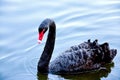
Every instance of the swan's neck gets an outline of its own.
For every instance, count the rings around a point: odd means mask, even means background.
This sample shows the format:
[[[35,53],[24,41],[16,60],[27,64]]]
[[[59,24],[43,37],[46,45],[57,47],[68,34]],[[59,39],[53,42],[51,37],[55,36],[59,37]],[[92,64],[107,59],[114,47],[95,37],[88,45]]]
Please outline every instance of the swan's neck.
[[[38,72],[43,73],[47,73],[48,72],[48,68],[49,64],[52,54],[54,47],[55,41],[56,31],[56,27],[54,22],[52,22],[48,25],[49,27],[49,31],[47,40],[45,45],[44,50],[42,54],[38,63]]]

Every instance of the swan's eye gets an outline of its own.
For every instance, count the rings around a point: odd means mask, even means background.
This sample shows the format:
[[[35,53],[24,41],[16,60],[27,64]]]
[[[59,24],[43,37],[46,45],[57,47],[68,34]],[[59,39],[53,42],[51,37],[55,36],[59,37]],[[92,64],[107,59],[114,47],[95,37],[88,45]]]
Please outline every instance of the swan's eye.
[[[40,44],[43,38],[44,34],[44,30],[45,32],[44,28],[40,33],[39,31],[38,43]]]

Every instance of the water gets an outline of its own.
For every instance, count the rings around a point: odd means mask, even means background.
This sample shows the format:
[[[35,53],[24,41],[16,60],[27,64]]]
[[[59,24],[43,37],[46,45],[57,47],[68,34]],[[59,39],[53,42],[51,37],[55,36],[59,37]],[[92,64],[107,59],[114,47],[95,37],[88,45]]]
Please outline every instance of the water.
[[[60,1],[54,0],[1,0],[0,3],[0,80],[54,80],[120,80],[120,63],[119,65],[120,57],[120,53],[119,55],[120,49],[120,42],[119,44],[120,38],[120,32],[119,34],[120,28],[119,29],[120,23],[120,0],[75,0],[67,0],[69,1],[61,0]],[[57,35],[55,48],[52,57],[51,61],[55,59],[58,55],[66,49],[73,45],[78,44],[89,39],[94,40],[94,39],[98,39],[100,43],[107,42],[111,43],[110,44],[111,48],[117,48],[118,52],[114,60],[113,61],[114,63],[107,65],[108,69],[108,71],[95,72],[76,75],[55,75],[51,74],[45,75],[38,75],[37,77],[37,72],[36,68],[38,60],[40,56],[44,46],[47,34],[46,34],[42,43],[42,44],[38,45],[37,43],[37,39],[38,35],[37,29],[39,25],[45,18],[51,18],[55,20],[57,27]]]

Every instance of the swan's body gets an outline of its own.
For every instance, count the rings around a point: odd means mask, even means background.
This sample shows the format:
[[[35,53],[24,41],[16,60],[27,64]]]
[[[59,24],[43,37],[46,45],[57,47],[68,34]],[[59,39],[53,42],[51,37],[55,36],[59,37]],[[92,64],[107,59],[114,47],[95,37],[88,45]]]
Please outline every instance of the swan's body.
[[[50,19],[47,19],[42,22],[42,23],[39,27],[39,40],[43,40],[41,38],[43,35],[47,30],[49,28],[48,38],[43,52],[38,63],[38,72],[42,73],[46,73],[49,72],[59,74],[70,73],[81,72],[93,70],[100,68],[103,63],[108,63],[112,61],[115,56],[117,52],[116,49],[109,49],[109,44],[107,43],[102,44],[98,44],[98,42],[96,39],[94,42],[90,42],[90,40],[86,41],[88,42],[81,43],[81,44],[70,47],[70,49],[69,49],[64,52],[53,61],[50,63],[51,56],[54,48],[55,41],[56,27],[54,21]]]
[[[51,62],[49,68],[50,72],[55,73],[68,73],[73,72],[71,73],[82,72],[91,70],[98,69],[100,66],[100,64],[97,64],[93,62],[91,58],[92,58],[92,55],[94,55],[93,50],[92,50],[89,42],[83,42],[85,43],[81,43],[81,44],[70,47],[69,49],[64,52],[53,61]]]

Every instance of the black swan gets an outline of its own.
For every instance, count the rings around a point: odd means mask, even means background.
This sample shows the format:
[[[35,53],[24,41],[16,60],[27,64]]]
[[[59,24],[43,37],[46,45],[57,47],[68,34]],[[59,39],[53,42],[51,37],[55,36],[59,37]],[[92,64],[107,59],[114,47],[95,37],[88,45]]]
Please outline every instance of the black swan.
[[[64,74],[68,73],[68,74],[80,72],[89,71],[99,69],[102,65],[106,63],[110,63],[116,55],[117,54],[117,50],[115,49],[111,49],[109,48],[109,44],[106,42],[102,44],[98,44],[98,40],[91,42],[89,38],[89,40],[78,45],[73,46],[69,48],[69,49],[65,51],[59,56],[54,60],[51,63],[50,61],[54,47],[55,43],[56,31],[56,27],[55,22],[51,19],[45,19],[40,25],[38,29],[39,33],[39,39],[38,37],[39,43],[43,40],[42,39],[44,34],[49,28],[49,31],[46,43],[43,51],[39,61],[38,64],[37,69],[39,73],[48,73],[60,74]]]

